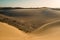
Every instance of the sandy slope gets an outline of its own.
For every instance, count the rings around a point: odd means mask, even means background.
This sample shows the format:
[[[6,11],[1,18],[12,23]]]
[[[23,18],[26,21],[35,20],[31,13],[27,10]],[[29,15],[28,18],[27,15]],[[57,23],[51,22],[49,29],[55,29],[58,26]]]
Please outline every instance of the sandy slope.
[[[13,40],[22,39],[23,40],[24,37],[25,39],[25,33],[24,33],[21,31],[20,31],[12,26],[9,25],[5,23],[0,23],[0,40]]]
[[[0,21],[0,40],[60,40],[60,22],[55,23],[47,26],[43,29],[46,29],[41,31],[40,30],[34,31],[36,32],[28,33],[28,34],[21,31],[17,29],[12,26],[5,23],[1,23]]]
[[[40,9],[16,9],[12,10],[14,9],[10,10],[2,10],[0,13],[0,21],[2,22],[9,23],[7,24],[12,25],[21,30],[25,32],[32,32],[32,31],[37,29],[43,25],[57,20],[60,20],[60,11],[53,10],[49,8],[42,8]]]

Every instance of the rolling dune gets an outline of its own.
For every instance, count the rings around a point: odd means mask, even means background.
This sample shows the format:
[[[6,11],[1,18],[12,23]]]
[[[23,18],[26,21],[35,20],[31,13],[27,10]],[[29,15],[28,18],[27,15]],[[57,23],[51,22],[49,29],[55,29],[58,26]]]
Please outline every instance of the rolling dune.
[[[60,40],[60,11],[51,9],[49,8],[42,8],[38,9],[15,9],[5,10],[1,10],[0,13],[0,40]]]
[[[26,33],[20,30],[19,30],[16,28],[12,26],[5,23],[0,22],[0,40],[60,40],[60,22],[58,22],[48,25],[44,28],[41,30],[37,30],[31,33]]]
[[[39,9],[13,9],[7,10],[9,9],[3,10],[1,10],[0,13],[0,21],[5,23],[9,23],[7,24],[14,26],[20,30],[21,30],[25,32],[31,32],[35,30],[48,23],[58,20],[60,20],[60,11],[55,10],[48,8],[41,8]]]

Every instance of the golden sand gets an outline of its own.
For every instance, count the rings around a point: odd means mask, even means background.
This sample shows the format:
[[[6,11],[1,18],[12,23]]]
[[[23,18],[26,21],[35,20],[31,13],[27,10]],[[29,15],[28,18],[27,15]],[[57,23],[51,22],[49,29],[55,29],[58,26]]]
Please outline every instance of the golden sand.
[[[45,28],[47,29],[41,31],[39,30],[36,31],[31,33],[25,33],[22,31],[21,31],[14,27],[5,23],[1,23],[0,21],[0,40],[60,40],[60,27],[59,23],[57,23],[54,25],[55,24],[51,25],[47,25],[49,26]]]

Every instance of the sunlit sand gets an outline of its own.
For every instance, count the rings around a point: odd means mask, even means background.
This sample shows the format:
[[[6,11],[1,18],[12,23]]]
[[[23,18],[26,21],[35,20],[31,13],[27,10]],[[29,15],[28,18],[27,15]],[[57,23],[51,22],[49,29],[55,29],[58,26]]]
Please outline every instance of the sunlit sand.
[[[36,32],[29,33],[25,33],[22,31],[21,31],[14,27],[5,23],[1,23],[0,21],[0,40],[60,40],[60,24],[59,26],[60,23],[59,22],[54,24],[49,25],[45,27],[45,30],[39,31],[41,30],[34,31]],[[44,29],[44,28],[43,27],[43,29]]]

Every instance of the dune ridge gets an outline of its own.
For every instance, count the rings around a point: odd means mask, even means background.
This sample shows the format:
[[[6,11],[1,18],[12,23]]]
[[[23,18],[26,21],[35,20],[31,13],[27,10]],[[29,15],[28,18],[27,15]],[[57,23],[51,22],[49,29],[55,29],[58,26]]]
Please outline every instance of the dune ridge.
[[[42,8],[40,9],[22,9],[10,10],[12,9],[8,10],[4,10],[0,11],[0,21],[5,23],[9,23],[7,24],[12,25],[21,30],[25,32],[31,32],[39,28],[45,24],[58,20],[60,20],[60,12],[55,10],[53,10],[49,8]]]
[[[53,24],[51,24],[47,26],[42,30],[38,30],[34,32],[30,33],[26,33],[20,30],[19,30],[13,26],[9,25],[10,24],[0,22],[0,40],[60,40],[60,22],[57,22]],[[41,33],[41,31],[42,31],[42,32]]]

